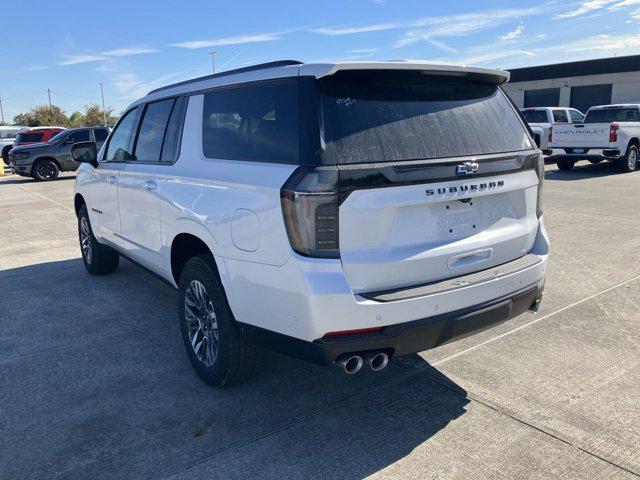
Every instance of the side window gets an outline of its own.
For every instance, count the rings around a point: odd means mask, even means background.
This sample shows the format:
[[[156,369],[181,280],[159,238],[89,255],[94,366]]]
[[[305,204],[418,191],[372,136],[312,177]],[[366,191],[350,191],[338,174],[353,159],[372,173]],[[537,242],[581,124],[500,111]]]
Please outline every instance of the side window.
[[[81,131],[74,132],[69,135],[68,138],[69,141],[78,142],[90,141],[90,135],[89,130],[79,130]]]
[[[162,147],[167,127],[175,102],[175,98],[164,100],[151,103],[146,106],[144,114],[138,134],[135,150],[135,160],[142,162],[156,162],[160,161],[162,151]]]
[[[565,110],[553,110],[553,118],[555,123],[568,123],[568,116]]]
[[[181,115],[184,102],[184,98],[177,99],[172,111],[165,134],[165,138],[162,150],[160,162],[164,163],[172,163],[175,157],[177,143],[180,137]]]
[[[110,140],[104,156],[104,161],[114,161],[119,162],[124,161],[128,161],[132,159],[132,153],[130,149],[133,130],[137,116],[138,106],[125,114],[116,127]]]
[[[569,110],[569,113],[571,118],[571,122],[574,123],[582,123],[583,121],[583,117],[581,113],[579,111],[575,110]]]
[[[298,91],[296,82],[281,82],[223,89],[205,93],[203,113],[203,150],[206,157],[211,158],[245,160],[279,163],[297,163],[299,155]]]
[[[105,141],[108,135],[108,130],[104,129],[94,129],[94,133],[96,142],[101,142]]]

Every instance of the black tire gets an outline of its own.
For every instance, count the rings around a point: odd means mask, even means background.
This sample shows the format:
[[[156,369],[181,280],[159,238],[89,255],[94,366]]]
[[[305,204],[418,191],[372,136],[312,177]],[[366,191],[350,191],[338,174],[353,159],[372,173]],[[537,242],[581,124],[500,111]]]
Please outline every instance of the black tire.
[[[263,352],[260,348],[246,342],[229,308],[224,291],[218,276],[213,257],[209,255],[199,255],[188,260],[180,277],[177,301],[178,312],[182,335],[187,353],[194,368],[203,381],[214,386],[225,386],[238,383],[253,376],[257,373],[262,362]],[[204,294],[196,294],[203,287]]]
[[[562,158],[564,159],[558,159],[557,161],[557,165],[560,170],[564,170],[566,171],[570,170],[574,167],[575,163],[575,161]]]
[[[87,271],[94,275],[103,275],[113,273],[117,268],[119,264],[119,255],[115,252],[107,247],[99,243],[93,234],[86,206],[84,204],[80,209],[78,215],[78,232],[83,262]]]
[[[8,167],[9,163],[9,151],[10,151],[12,147],[8,145],[2,149],[2,158],[6,166],[7,165]]]
[[[635,145],[630,145],[627,150],[625,156],[620,158],[615,161],[616,166],[618,170],[624,173],[628,173],[634,171],[638,166],[639,161],[638,156],[638,149]]]
[[[57,165],[54,161],[47,159],[43,159],[35,162],[32,168],[32,175],[36,180],[41,181],[45,181],[52,180],[58,177],[59,173],[59,169]]]

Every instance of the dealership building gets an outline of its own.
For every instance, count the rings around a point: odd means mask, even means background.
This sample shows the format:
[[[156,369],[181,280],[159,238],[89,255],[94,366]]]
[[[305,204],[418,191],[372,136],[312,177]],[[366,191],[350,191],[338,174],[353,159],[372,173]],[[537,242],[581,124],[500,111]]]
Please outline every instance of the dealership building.
[[[572,107],[584,112],[591,106],[615,103],[640,103],[640,55],[634,55],[573,62],[513,69],[509,83],[503,87],[519,107],[531,107],[554,106]]]

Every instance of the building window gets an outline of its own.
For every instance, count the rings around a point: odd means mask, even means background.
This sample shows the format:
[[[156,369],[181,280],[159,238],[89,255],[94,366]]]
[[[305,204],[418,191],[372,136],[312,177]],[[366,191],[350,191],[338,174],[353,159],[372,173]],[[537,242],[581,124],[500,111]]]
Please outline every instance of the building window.
[[[546,89],[526,90],[524,96],[524,108],[537,107],[555,107],[559,106],[560,90],[559,88],[552,88],[550,89]]]
[[[612,91],[612,84],[600,84],[598,85],[575,86],[571,88],[570,106],[585,113],[591,106],[602,105],[606,105],[611,103]]]

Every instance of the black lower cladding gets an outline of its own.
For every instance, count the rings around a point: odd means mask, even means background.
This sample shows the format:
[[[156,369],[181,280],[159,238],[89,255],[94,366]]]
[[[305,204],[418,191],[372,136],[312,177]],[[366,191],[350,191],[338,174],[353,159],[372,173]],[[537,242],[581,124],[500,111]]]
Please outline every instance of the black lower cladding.
[[[535,285],[504,297],[464,309],[404,323],[384,327],[377,333],[352,334],[320,339],[310,342],[246,324],[239,324],[246,338],[258,345],[287,355],[322,365],[330,364],[343,354],[379,350],[383,350],[394,356],[400,356],[415,353],[475,334],[500,324],[525,312],[542,296],[542,289]]]

